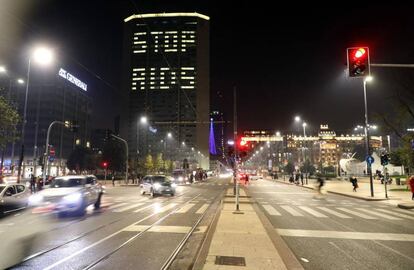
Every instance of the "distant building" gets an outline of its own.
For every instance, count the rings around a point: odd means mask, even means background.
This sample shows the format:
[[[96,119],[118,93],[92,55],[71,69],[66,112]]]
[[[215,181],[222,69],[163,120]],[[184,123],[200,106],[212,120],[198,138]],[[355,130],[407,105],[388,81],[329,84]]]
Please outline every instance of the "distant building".
[[[66,160],[76,145],[81,145],[86,147],[90,147],[90,139],[92,104],[91,100],[88,94],[87,84],[75,75],[63,69],[58,69],[40,74],[32,73],[30,77],[27,104],[27,122],[25,128],[24,146],[25,146],[23,167],[22,171],[25,178],[29,177],[33,172],[37,175],[42,175],[41,165],[45,149],[46,136],[49,125],[54,121],[69,121],[78,125],[77,131],[73,132],[62,125],[54,125],[50,134],[50,144],[52,152],[48,174],[53,175],[60,175],[64,173],[66,166]],[[6,172],[11,172],[12,168],[16,172],[21,149],[21,140],[7,146],[5,158],[5,166]],[[17,108],[21,117],[23,117],[24,104],[25,98],[25,86],[17,89],[11,97],[11,101]],[[22,128],[21,124],[17,127],[18,137]]]
[[[127,138],[129,146],[130,156],[133,160],[143,159],[147,153],[165,152],[164,156],[174,160],[176,151],[183,142],[189,149],[193,148],[205,156],[198,161],[203,168],[208,168],[209,136],[209,107],[210,103],[209,70],[209,17],[196,13],[162,13],[158,14],[142,14],[132,15],[124,20],[124,35],[122,92],[123,100],[120,131],[121,137]],[[147,116],[149,123],[143,126],[139,120],[141,116]],[[172,136],[166,137],[171,132]]]

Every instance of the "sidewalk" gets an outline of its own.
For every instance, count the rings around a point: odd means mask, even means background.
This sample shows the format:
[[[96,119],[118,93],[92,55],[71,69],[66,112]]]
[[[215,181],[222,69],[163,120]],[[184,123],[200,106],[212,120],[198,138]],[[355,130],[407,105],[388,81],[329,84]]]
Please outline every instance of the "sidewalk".
[[[397,185],[395,184],[387,185],[387,189],[388,199],[386,199],[385,194],[385,189],[384,185],[379,183],[379,180],[374,180],[373,186],[374,192],[374,197],[371,197],[370,185],[369,178],[365,177],[363,178],[358,178],[358,187],[357,192],[353,192],[353,187],[351,183],[347,180],[326,180],[324,188],[326,192],[370,201],[381,201],[385,203],[403,208],[414,208],[414,202],[411,198],[412,194],[409,190],[407,191],[393,191],[393,189],[402,189],[404,190],[408,187],[405,185]],[[317,185],[316,179],[308,179],[308,185],[305,184],[304,187],[315,189]],[[288,184],[290,184],[287,178],[285,181],[281,180],[274,180],[266,179],[272,181],[276,181]]]
[[[207,257],[203,268],[204,270],[241,269],[267,269],[271,270],[284,269],[288,269],[262,223],[253,206],[251,201],[242,188],[240,190],[240,196],[239,213],[235,213],[235,198],[231,187],[227,193],[209,248]]]

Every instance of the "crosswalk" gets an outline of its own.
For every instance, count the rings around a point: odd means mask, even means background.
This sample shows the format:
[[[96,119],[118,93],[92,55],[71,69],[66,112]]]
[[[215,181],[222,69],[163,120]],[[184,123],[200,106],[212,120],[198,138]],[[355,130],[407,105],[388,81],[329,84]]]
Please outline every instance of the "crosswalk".
[[[161,213],[174,208],[179,208],[174,214],[184,214],[188,213],[203,214],[207,210],[211,203],[211,200],[205,199],[194,201],[188,203],[184,203],[184,201],[171,201],[170,203],[166,203],[162,200],[143,198],[138,200],[134,199],[127,201],[120,202],[119,200],[111,200],[111,198],[103,199],[101,206],[103,210],[118,213],[138,213],[149,209],[155,211],[153,212]]]
[[[272,205],[266,202],[259,202],[260,205],[269,216],[281,216],[306,217],[327,218],[334,217],[342,219],[348,219],[359,218],[367,220],[388,220],[392,221],[409,220],[414,220],[414,211],[399,209],[395,209],[389,210],[379,207],[363,208],[365,207],[356,207],[348,208],[340,206],[333,206],[329,207],[325,206],[314,206],[292,205],[274,204]]]

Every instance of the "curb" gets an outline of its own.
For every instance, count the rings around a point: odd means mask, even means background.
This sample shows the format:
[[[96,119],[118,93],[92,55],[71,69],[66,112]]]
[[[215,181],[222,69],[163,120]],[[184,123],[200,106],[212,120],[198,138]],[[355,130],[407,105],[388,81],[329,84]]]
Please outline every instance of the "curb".
[[[397,208],[406,209],[414,209],[414,203],[403,203],[396,205],[399,207]]]
[[[256,202],[251,204],[255,211],[273,244],[280,256],[287,269],[298,270],[303,270],[303,267],[293,252],[286,243],[283,239],[277,232],[265,214],[261,211]],[[248,191],[244,188],[247,195]]]

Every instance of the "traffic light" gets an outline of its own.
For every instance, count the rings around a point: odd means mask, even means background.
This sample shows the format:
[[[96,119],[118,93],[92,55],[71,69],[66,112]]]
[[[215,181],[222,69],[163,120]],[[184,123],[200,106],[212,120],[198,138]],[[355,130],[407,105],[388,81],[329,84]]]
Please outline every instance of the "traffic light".
[[[384,166],[389,164],[389,158],[387,154],[382,154],[380,158],[381,158],[381,165]]]
[[[349,77],[362,77],[369,76],[370,72],[369,50],[368,47],[355,47],[351,48],[347,48],[347,61],[348,67]]]
[[[108,167],[108,163],[109,162],[105,161],[103,162],[102,163],[102,167],[106,169]]]
[[[78,122],[75,120],[73,120],[70,125],[70,128],[72,132],[77,133],[79,128]]]

